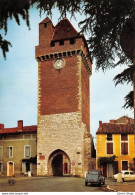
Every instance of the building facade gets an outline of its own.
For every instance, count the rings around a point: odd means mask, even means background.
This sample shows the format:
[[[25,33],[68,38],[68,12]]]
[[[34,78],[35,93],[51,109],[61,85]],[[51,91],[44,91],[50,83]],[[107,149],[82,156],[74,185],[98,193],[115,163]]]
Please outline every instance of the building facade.
[[[113,174],[118,173],[118,171],[132,169],[133,166],[134,168],[135,162],[135,134],[134,130],[133,125],[134,120],[128,117],[124,116],[116,120],[110,120],[110,123],[102,123],[102,121],[99,122],[99,127],[96,133],[97,137],[96,158],[96,168],[98,168],[102,170],[104,176],[107,177],[112,177]]]
[[[83,177],[85,173],[95,164],[91,156],[91,149],[92,137],[90,133],[90,106],[89,76],[91,75],[92,67],[87,45],[84,36],[76,31],[67,18],[65,18],[59,22],[55,27],[49,18],[45,18],[39,25],[39,44],[36,48],[36,59],[38,62],[38,120],[37,143],[37,175],[62,175],[66,174],[77,175]]]
[[[4,124],[0,124],[0,175],[10,176],[19,175],[27,175],[29,170],[31,172],[34,177],[37,173],[37,167],[36,163],[37,159],[36,157],[37,151],[37,146],[36,142],[37,138],[37,126],[23,126],[23,121],[18,121],[18,126],[14,128],[4,128]]]

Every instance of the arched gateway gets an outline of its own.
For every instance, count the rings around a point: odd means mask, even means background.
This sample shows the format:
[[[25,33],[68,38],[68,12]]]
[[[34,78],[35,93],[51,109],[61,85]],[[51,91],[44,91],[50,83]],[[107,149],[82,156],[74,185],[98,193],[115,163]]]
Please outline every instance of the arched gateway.
[[[49,156],[48,163],[48,167],[49,175],[57,176],[61,176],[65,175],[70,174],[70,170],[71,164],[70,160],[67,154],[63,151],[59,149],[57,150],[56,150],[50,154],[52,155]]]

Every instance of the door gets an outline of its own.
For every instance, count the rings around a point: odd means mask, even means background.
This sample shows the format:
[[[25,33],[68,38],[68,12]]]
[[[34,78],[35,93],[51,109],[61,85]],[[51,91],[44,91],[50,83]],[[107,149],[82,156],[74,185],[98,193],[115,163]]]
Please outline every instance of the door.
[[[128,170],[128,161],[122,161],[122,170]]]
[[[113,175],[113,165],[114,164],[111,163],[107,164],[107,167],[108,177],[112,177]]]
[[[113,164],[113,174],[117,174],[118,172],[118,161],[114,161]]]
[[[13,176],[13,163],[11,162],[9,162],[9,176]]]
[[[105,162],[103,165],[103,176],[106,177],[107,177],[107,164]]]
[[[67,163],[64,163],[64,174],[67,174],[68,172],[67,167],[68,169]]]

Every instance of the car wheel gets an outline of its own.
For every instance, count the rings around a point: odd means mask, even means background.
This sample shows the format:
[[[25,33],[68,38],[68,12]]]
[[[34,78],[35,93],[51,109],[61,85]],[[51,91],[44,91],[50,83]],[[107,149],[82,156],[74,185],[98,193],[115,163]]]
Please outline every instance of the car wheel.
[[[101,181],[97,184],[100,186],[101,186]]]
[[[85,186],[87,186],[88,182],[85,181]]]
[[[105,181],[103,181],[103,185],[105,185]]]

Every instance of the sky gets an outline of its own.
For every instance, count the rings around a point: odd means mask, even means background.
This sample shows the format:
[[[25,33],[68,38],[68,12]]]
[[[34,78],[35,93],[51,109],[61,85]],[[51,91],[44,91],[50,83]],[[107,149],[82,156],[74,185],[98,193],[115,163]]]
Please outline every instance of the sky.
[[[15,22],[15,20],[8,20],[8,32],[5,39],[11,42],[12,46],[7,54],[6,61],[4,58],[0,50],[0,123],[5,124],[5,127],[17,127],[17,120],[24,120],[24,126],[37,125],[37,105],[38,83],[38,64],[35,58],[35,46],[38,45],[39,32],[38,25],[46,16],[43,12],[40,18],[39,13],[34,6],[30,11],[30,31],[28,28],[25,21],[20,18],[21,25],[19,27]],[[114,69],[109,70],[104,73],[100,70],[101,71],[95,71],[95,65],[97,64],[93,63],[92,68],[92,75],[90,78],[90,132],[95,140],[96,132],[99,126],[99,121],[105,122],[109,122],[110,119],[117,119],[125,115],[133,118],[133,110],[121,108],[124,104],[124,98],[131,89],[132,91],[132,86],[126,84],[124,85],[119,85],[115,87],[113,80],[114,77],[123,70],[123,66],[120,66]],[[70,21],[77,31],[79,31],[78,22],[85,18],[79,14],[76,15],[76,21],[73,17],[72,20],[69,14],[67,14],[67,17]],[[53,13],[51,20],[55,26],[58,22],[59,16],[60,16],[58,10],[54,8]],[[0,31],[3,37],[5,32]]]

